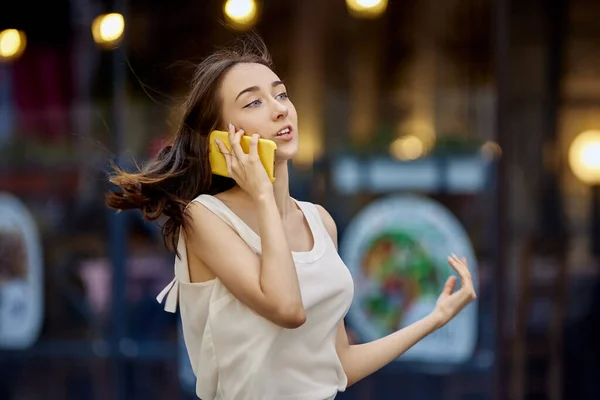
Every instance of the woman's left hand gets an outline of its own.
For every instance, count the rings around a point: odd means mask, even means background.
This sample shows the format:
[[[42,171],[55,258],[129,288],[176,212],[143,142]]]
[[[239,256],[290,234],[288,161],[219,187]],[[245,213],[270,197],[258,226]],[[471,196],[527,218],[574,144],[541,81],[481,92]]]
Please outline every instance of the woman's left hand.
[[[471,275],[468,268],[467,263],[465,258],[459,259],[456,255],[448,256],[448,262],[459,275],[461,282],[461,287],[458,291],[454,292],[456,286],[457,280],[456,276],[450,276],[447,280],[441,294],[438,299],[432,315],[437,321],[440,327],[446,324],[470,303],[476,299],[476,295],[473,284]]]

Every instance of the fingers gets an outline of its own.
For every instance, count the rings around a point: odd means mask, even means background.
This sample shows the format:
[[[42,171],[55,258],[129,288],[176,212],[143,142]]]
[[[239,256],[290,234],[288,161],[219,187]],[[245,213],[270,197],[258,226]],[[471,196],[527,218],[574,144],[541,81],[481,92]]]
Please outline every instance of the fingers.
[[[452,256],[448,257],[448,261],[449,263],[457,272],[461,278],[462,279],[470,279],[470,273],[467,266],[466,258],[459,259],[456,255],[452,254]]]
[[[249,151],[249,155],[258,158],[258,147],[259,135],[257,134],[253,134],[251,138]]]
[[[453,253],[452,255],[448,257],[448,262],[452,268],[456,271],[462,276],[462,275],[461,271],[462,267],[461,263]]]
[[[232,176],[231,165],[231,153],[224,143],[217,139],[215,141],[219,150],[223,156],[225,160],[227,169],[229,176]]]
[[[473,300],[477,297],[473,286],[472,277],[467,265],[467,261],[465,257],[459,259],[456,255],[452,254],[452,256],[448,258],[451,266],[456,270],[459,275],[461,279],[461,292],[466,295],[469,301]]]
[[[451,295],[456,287],[457,279],[456,277],[452,275],[447,279],[442,292],[446,295]]]
[[[240,129],[236,133],[234,125],[229,123],[229,127],[228,131],[229,135],[229,140],[231,145],[232,151],[237,158],[239,159],[245,155],[240,143],[241,138],[244,134],[244,131]]]
[[[452,256],[448,257],[448,262],[452,267],[458,274],[461,279],[462,286],[470,284],[472,280],[471,275],[467,266],[466,258],[459,259],[456,255],[452,254]]]

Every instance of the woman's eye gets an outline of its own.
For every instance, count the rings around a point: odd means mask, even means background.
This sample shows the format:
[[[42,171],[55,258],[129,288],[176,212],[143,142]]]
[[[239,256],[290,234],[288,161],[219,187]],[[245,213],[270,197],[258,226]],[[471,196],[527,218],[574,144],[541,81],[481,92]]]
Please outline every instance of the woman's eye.
[[[246,105],[244,108],[249,107],[256,107],[260,105],[260,100],[254,100],[254,101]]]
[[[288,97],[288,96],[287,92],[283,92],[276,96],[277,99],[287,99]]]

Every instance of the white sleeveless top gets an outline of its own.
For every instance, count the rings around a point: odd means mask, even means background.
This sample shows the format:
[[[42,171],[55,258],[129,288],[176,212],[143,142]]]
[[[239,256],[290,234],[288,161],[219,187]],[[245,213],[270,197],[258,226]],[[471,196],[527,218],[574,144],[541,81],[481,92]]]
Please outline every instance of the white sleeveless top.
[[[333,399],[338,391],[344,391],[348,382],[335,349],[336,329],[349,309],[354,291],[353,280],[347,268],[339,256],[315,206],[309,202],[297,202],[310,227],[314,241],[313,249],[307,252],[292,252],[307,318],[305,323],[297,329],[285,329],[258,315],[235,298],[218,279],[200,283],[190,283],[184,235],[180,234],[177,248],[180,258],[175,257],[175,278],[156,298],[161,303],[166,296],[165,311],[175,312],[179,302],[184,340],[196,379],[196,394],[203,400],[318,400]],[[195,199],[231,226],[256,254],[261,255],[261,238],[223,203],[214,196],[202,195]]]

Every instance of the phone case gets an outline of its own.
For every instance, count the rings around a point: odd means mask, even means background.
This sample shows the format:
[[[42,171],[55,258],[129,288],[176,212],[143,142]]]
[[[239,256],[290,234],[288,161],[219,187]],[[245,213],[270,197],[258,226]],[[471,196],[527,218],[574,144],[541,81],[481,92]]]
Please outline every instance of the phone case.
[[[212,173],[218,175],[226,177],[230,177],[227,171],[225,159],[221,153],[214,139],[218,139],[225,144],[230,151],[231,149],[227,131],[214,130],[210,135],[210,142],[209,157]],[[258,147],[258,154],[271,182],[275,182],[274,171],[275,153],[277,146],[275,142],[270,140],[259,138]],[[249,152],[251,136],[245,135],[241,137],[240,144],[245,153]]]

